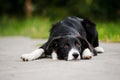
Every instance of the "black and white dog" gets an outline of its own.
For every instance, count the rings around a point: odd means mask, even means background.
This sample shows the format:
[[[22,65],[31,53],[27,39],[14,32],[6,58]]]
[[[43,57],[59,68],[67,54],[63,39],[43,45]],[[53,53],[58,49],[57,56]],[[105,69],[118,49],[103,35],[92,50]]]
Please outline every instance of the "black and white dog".
[[[96,25],[91,21],[87,19],[83,19],[76,17],[67,17],[67,18],[55,24],[50,31],[50,36],[47,42],[42,46],[38,49],[29,54],[23,54],[21,57],[22,60],[25,61],[29,61],[34,60],[39,58],[44,54],[45,56],[50,55],[51,55],[52,59],[55,60],[59,59],[62,60],[69,60],[67,61],[73,60],[88,59],[92,58],[92,57],[97,55],[97,53],[102,53],[104,52],[103,48],[99,47],[98,36],[98,34],[96,30]]]

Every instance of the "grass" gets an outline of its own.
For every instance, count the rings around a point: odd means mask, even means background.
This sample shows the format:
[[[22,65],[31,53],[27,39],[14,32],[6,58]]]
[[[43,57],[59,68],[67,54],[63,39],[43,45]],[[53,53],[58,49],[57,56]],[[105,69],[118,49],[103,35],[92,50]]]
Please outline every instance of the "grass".
[[[47,18],[43,18],[37,17],[26,19],[19,19],[13,18],[9,19],[5,17],[0,21],[0,36],[26,36],[34,38],[47,38],[49,35],[49,30],[51,25],[51,21]]]
[[[37,17],[26,19],[24,19],[10,18],[3,16],[5,17],[1,18],[0,23],[0,36],[26,36],[34,38],[48,38],[49,34],[49,31],[51,27],[52,23],[55,23],[48,18],[38,17]],[[120,42],[120,32],[119,28],[120,24],[119,21],[117,22],[96,22],[97,24],[97,29],[99,34],[99,38],[101,41],[112,42]]]
[[[99,39],[106,42],[120,42],[120,32],[119,28],[120,30],[120,25],[119,21],[117,22],[97,22],[97,28],[99,35]]]

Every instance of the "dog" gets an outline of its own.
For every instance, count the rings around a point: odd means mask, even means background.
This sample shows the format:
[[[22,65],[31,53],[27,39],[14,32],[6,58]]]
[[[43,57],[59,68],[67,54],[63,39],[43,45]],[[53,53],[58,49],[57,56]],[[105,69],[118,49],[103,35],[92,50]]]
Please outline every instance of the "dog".
[[[87,59],[91,59],[92,57],[97,55],[97,53],[103,53],[104,51],[105,50],[101,47],[99,47],[98,34],[95,23],[88,19],[83,19],[78,17],[72,16],[70,16],[57,23],[53,25],[50,31],[50,35],[48,41],[39,48],[32,52],[33,53],[27,54],[23,54],[21,57],[22,60],[25,61],[30,61],[35,60],[39,58],[43,55],[46,57],[47,56],[51,56],[53,60],[65,60],[70,61],[74,60]]]

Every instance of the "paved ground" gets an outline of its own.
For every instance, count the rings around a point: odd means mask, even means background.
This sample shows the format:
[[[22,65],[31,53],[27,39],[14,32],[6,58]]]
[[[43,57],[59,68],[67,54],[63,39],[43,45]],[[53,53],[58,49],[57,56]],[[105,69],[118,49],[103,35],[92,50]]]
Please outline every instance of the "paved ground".
[[[43,59],[34,61],[26,62],[22,62],[20,59],[21,54],[27,53],[30,52],[38,47],[37,44],[39,43],[41,44],[45,42],[45,40],[39,40],[22,37],[6,37],[4,38],[0,38],[0,80],[120,80],[120,43],[100,43],[100,47],[101,46],[105,49],[105,53],[99,55],[95,57],[90,60],[72,61],[54,61],[50,59]]]

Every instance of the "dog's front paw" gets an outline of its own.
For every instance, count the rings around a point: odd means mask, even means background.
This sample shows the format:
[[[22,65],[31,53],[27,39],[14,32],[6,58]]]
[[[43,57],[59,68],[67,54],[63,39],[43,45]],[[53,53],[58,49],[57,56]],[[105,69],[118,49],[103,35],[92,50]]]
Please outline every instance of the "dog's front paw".
[[[83,59],[91,59],[93,55],[93,54],[88,48],[84,50],[82,56]]]
[[[52,59],[54,60],[58,60],[57,54],[54,50],[52,53]]]
[[[34,60],[34,59],[31,54],[23,54],[21,57],[22,60],[25,61],[29,61]]]
[[[27,54],[23,54],[21,57],[22,60],[25,61],[29,61],[37,59],[40,57],[42,57],[40,56],[44,53],[44,49],[40,48],[41,49],[37,49],[32,52],[33,53]]]

